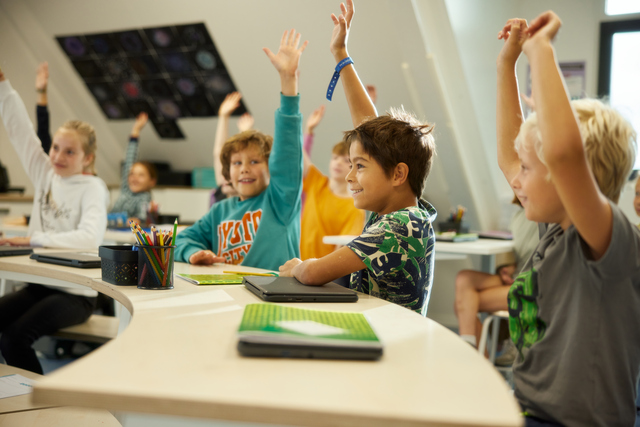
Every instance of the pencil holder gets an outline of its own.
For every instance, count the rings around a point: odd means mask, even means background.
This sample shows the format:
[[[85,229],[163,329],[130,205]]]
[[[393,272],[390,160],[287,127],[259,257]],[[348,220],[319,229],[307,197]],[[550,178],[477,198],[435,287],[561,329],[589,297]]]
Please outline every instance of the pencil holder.
[[[462,221],[444,221],[439,223],[438,227],[440,232],[454,231],[458,234],[468,233],[469,229],[468,225],[467,225]]]
[[[164,246],[136,245],[138,248],[138,283],[137,287],[140,289],[173,289],[174,252],[176,246]]]

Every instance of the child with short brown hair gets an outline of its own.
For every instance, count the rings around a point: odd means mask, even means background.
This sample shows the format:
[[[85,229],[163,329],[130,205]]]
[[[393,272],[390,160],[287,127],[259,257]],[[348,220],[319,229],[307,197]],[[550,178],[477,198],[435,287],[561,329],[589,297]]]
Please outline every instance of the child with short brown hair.
[[[300,197],[302,182],[302,117],[299,109],[298,78],[298,62],[307,42],[300,45],[300,35],[293,30],[284,33],[278,53],[274,54],[267,48],[263,49],[280,75],[281,81],[281,106],[276,112],[274,138],[253,130],[242,132],[226,142],[221,155],[223,173],[238,193],[238,197],[230,197],[214,204],[209,213],[177,236],[176,261],[209,265],[219,261],[268,269],[275,269],[290,257],[299,256],[300,217]]]

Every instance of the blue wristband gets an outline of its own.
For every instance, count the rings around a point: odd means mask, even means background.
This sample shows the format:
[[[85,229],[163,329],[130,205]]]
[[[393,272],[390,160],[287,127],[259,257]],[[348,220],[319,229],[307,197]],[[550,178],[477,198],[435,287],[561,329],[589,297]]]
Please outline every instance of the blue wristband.
[[[334,73],[331,80],[327,91],[326,98],[330,101],[332,100],[332,96],[340,76],[340,72],[346,65],[353,64],[353,60],[349,57],[347,57],[342,60],[336,65]]]

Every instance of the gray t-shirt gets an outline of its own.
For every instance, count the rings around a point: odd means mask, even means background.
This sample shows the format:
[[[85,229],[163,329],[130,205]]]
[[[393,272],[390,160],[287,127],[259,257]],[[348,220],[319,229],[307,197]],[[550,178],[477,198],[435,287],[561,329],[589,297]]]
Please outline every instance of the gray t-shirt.
[[[569,426],[633,426],[636,414],[635,405],[636,387],[640,365],[640,231],[625,216],[617,205],[611,203],[613,214],[613,228],[611,242],[605,254],[597,261],[590,260],[585,251],[587,247],[573,225],[564,232],[558,224],[550,225],[533,254],[512,286],[509,293],[510,333],[519,353],[513,366],[515,395],[525,411],[535,416]]]

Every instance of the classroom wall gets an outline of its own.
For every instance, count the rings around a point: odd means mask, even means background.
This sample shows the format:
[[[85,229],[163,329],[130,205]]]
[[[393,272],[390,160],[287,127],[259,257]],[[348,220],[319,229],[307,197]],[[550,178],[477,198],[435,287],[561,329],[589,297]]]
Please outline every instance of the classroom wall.
[[[180,23],[205,22],[237,86],[243,93],[247,105],[256,118],[256,128],[269,133],[273,132],[273,112],[278,104],[278,77],[261,49],[264,45],[276,50],[283,28],[296,27],[310,43],[302,59],[300,87],[302,110],[305,115],[323,103],[328,106],[324,121],[316,130],[316,145],[312,158],[322,170],[327,171],[330,147],[341,138],[342,132],[352,127],[343,92],[338,89],[331,104],[323,98],[334,66],[328,47],[332,25],[329,14],[339,11],[337,2],[329,0],[302,3],[294,0],[262,1],[257,0],[225,1],[190,0],[177,4],[168,0],[110,1],[59,0],[55,2],[5,0],[0,3],[0,63],[31,112],[35,103],[33,82],[38,61],[49,60],[51,71],[49,94],[53,127],[74,116],[88,121],[96,127],[99,139],[97,165],[100,176],[109,184],[117,184],[119,166],[133,121],[107,121],[54,39],[58,35],[99,32]],[[448,20],[443,0],[408,1],[370,0],[359,3],[350,42],[350,49],[363,81],[377,86],[379,95],[378,108],[381,113],[393,106],[402,106],[437,124],[435,134],[439,146],[438,154],[425,194],[441,213],[443,219],[452,205],[463,204],[469,208],[468,220],[474,228],[494,228],[496,210],[488,165],[482,151],[467,157],[463,137],[473,118],[465,119],[450,105],[443,87],[455,86],[454,78],[441,82],[439,76],[447,76],[447,51],[440,46],[439,34],[425,35],[419,17],[424,10],[437,9],[439,15],[432,18],[446,29]],[[178,120],[187,138],[179,143],[160,140],[149,125],[141,134],[140,157],[149,160],[170,161],[175,170],[210,166],[216,118]],[[13,186],[26,186],[28,194],[33,190],[6,138],[5,132],[0,130],[0,159],[8,166]]]

